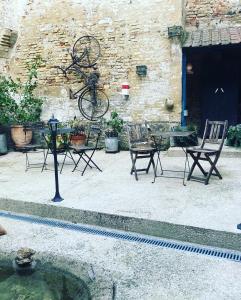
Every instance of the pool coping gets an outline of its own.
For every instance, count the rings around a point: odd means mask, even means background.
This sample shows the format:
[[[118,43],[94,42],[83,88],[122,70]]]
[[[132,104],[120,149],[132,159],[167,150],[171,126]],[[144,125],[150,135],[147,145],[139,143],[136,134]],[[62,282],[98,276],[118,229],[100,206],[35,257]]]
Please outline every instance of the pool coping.
[[[177,224],[141,218],[124,216],[93,211],[83,210],[48,204],[44,204],[32,202],[22,201],[4,198],[0,198],[0,209],[3,210],[18,213],[26,214],[72,222],[73,223],[79,223],[100,226],[105,228],[109,228],[121,230],[159,237],[203,245],[234,250],[241,251],[241,234],[197,227]]]

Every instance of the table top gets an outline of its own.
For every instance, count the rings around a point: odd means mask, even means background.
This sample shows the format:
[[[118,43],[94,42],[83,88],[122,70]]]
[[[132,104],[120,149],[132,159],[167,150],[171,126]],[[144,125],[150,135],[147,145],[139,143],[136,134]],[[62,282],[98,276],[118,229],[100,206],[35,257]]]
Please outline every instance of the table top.
[[[160,132],[162,131],[158,132],[160,131],[152,133],[150,134],[153,136],[166,138],[169,137],[187,137],[193,134],[194,133],[196,132],[194,131],[166,131]]]
[[[67,127],[63,128],[58,128],[57,130],[57,134],[67,134],[72,132],[75,130],[72,128]],[[50,134],[51,132],[49,128],[42,128],[44,129],[39,129],[39,133],[40,132],[44,134]]]

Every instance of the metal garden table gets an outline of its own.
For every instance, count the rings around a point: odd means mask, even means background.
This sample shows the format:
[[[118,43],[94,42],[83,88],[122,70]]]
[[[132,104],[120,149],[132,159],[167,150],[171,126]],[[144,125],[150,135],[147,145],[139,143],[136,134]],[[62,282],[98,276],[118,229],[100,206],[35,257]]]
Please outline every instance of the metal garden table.
[[[159,132],[151,133],[151,136],[155,144],[157,151],[157,161],[155,166],[154,177],[153,183],[154,183],[156,178],[158,177],[175,178],[179,178],[183,179],[183,185],[186,186],[185,181],[187,170],[187,164],[190,172],[190,167],[188,159],[188,155],[186,149],[187,148],[181,147],[183,151],[185,154],[185,158],[184,171],[163,169],[162,166],[160,156],[160,148],[157,143],[157,138],[161,139],[165,138],[176,137],[187,137],[191,136],[194,132],[195,131],[166,131],[162,132]],[[164,175],[164,172],[181,173],[183,173],[183,176],[170,176]],[[158,164],[159,164],[161,170],[161,174],[157,176],[157,172]]]

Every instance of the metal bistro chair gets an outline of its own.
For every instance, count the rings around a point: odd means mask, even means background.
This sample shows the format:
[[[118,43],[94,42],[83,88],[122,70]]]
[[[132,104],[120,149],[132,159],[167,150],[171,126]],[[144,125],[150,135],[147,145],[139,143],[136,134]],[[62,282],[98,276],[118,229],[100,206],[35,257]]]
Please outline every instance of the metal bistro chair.
[[[99,126],[94,125],[90,125],[88,134],[86,144],[78,147],[76,146],[70,146],[70,147],[73,151],[74,154],[78,154],[79,158],[75,165],[74,170],[73,168],[72,172],[79,169],[77,169],[80,161],[82,161],[86,164],[81,172],[82,177],[83,176],[87,168],[87,167],[94,168],[98,169],[101,173],[102,171],[98,165],[94,162],[93,157],[95,153],[96,150],[100,150],[99,143],[100,138],[101,134],[101,130]]]
[[[220,180],[222,177],[216,166],[221,153],[223,147],[224,141],[226,137],[228,125],[228,121],[212,121],[206,120],[205,130],[204,131],[202,143],[199,147],[188,148],[186,149],[187,153],[192,157],[193,161],[187,180],[193,179],[199,181],[204,181],[205,185],[208,185],[211,175],[218,176]],[[198,177],[192,176],[194,170],[197,165],[204,176],[204,178],[200,178]],[[210,168],[208,172],[205,171],[199,161],[206,161],[210,164]],[[207,148],[206,143],[215,144],[218,146],[216,148],[208,147]]]
[[[130,124],[128,125],[127,126],[127,130],[129,142],[129,148],[132,165],[130,174],[135,174],[135,179],[138,180],[138,172],[144,172],[148,173],[151,165],[152,165],[155,174],[155,170],[154,155],[156,151],[157,151],[155,147],[152,143],[149,138],[148,129],[145,125],[141,124]],[[148,163],[146,168],[137,169],[136,164],[138,159],[148,159]]]
[[[31,168],[42,168],[42,162],[36,162],[34,163],[30,161],[30,154],[44,153],[43,154],[43,158],[45,157],[45,153],[44,144],[43,138],[41,134],[39,134],[39,139],[38,143],[31,143],[29,144],[18,148],[18,150],[25,154],[25,172],[29,170]],[[44,128],[44,122],[36,122],[38,123],[29,124],[24,126],[24,127],[25,135],[27,131],[30,130],[37,133]]]

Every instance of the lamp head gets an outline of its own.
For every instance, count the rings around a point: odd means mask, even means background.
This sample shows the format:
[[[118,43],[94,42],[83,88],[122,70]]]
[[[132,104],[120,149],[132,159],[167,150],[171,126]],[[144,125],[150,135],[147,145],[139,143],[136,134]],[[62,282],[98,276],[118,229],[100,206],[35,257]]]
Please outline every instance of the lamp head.
[[[55,115],[52,115],[51,119],[49,119],[48,123],[49,129],[50,127],[51,132],[57,132],[57,129],[59,121],[53,116]]]

